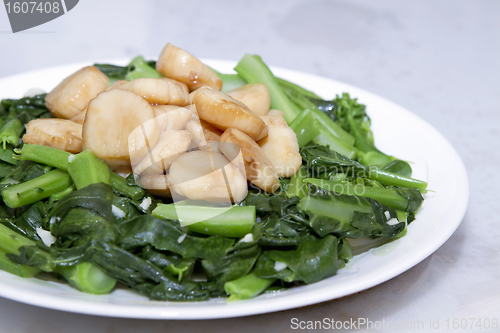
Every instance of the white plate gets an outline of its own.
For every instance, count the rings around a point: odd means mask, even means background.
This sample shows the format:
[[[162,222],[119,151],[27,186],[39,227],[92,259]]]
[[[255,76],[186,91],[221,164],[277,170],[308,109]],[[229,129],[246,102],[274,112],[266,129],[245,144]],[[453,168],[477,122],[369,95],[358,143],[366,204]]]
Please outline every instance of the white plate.
[[[0,296],[32,305],[71,312],[104,316],[159,319],[202,319],[236,317],[290,309],[330,300],[362,291],[382,283],[410,269],[438,249],[453,233],[462,221],[468,201],[468,181],[465,168],[459,156],[447,140],[433,127],[404,108],[366,91],[333,80],[281,68],[273,68],[275,75],[297,83],[325,98],[333,98],[336,93],[348,92],[365,104],[372,121],[376,144],[382,151],[413,163],[414,177],[429,182],[428,188],[434,191],[426,195],[424,204],[413,223],[409,226],[407,236],[357,256],[335,276],[311,285],[298,287],[273,295],[262,295],[254,299],[229,303],[223,299],[214,299],[204,302],[163,302],[151,301],[127,289],[119,289],[108,295],[98,296],[81,293],[62,283],[37,279],[25,279],[0,271]],[[28,88],[37,87],[49,91],[64,78],[87,63],[51,68],[0,79],[0,98],[20,98]],[[207,65],[229,74],[236,63],[226,61],[206,60]],[[109,61],[105,62],[125,64],[127,60]]]

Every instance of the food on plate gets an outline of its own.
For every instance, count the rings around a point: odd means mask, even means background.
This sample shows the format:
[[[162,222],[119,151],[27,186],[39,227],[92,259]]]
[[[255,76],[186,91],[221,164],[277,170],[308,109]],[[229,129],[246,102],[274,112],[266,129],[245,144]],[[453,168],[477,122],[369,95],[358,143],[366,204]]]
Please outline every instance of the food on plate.
[[[161,174],[165,173],[176,158],[188,150],[191,142],[191,134],[185,130],[165,130],[160,136],[157,143],[151,148],[150,146],[150,152],[136,165],[132,165],[133,173],[138,175],[147,174]]]
[[[58,118],[69,119],[74,117],[81,112],[85,110],[89,102],[101,92],[105,90],[110,79],[94,66],[89,66],[81,69],[65,79],[47,95],[45,99],[47,108],[49,109],[53,116]]]
[[[230,203],[233,202],[239,203],[244,199],[247,193],[247,186],[246,179],[237,168],[235,168],[225,156],[217,152],[207,151],[202,150],[200,151],[193,151],[183,154],[173,161],[168,176],[168,183],[172,191],[191,199]]]
[[[189,92],[185,84],[171,79],[163,78],[159,79],[155,78],[139,78],[116,86],[115,89],[120,89],[132,92],[142,97],[151,104],[156,104],[165,105],[163,104],[185,106],[188,104]]]
[[[205,89],[196,93],[193,98],[193,104],[196,108],[200,119],[205,121],[224,131],[229,128],[236,128],[249,136],[255,140],[259,140],[267,136],[267,128],[264,122],[252,111],[248,107],[232,98],[228,95],[212,89]]]
[[[157,62],[136,57],[126,66],[98,64],[80,69],[66,78],[48,94],[37,94],[19,99],[5,99],[0,102],[0,192],[2,199],[0,223],[0,269],[27,278],[42,272],[57,274],[78,290],[94,294],[107,294],[119,283],[151,299],[167,301],[202,301],[214,297],[226,297],[230,300],[252,298],[264,293],[279,292],[299,284],[310,284],[335,275],[353,256],[349,240],[368,237],[390,241],[404,236],[422,204],[428,183],[412,178],[410,164],[377,150],[365,105],[344,93],[329,101],[296,84],[275,76],[259,56],[246,54],[230,74],[221,74],[180,48],[167,44]]]
[[[295,133],[288,125],[285,120],[282,112],[278,110],[271,110],[265,115],[261,116],[261,119],[265,122],[268,127],[268,136],[257,142],[264,153],[272,163],[276,169],[278,176],[288,178],[293,176],[298,170],[302,163],[302,158],[299,152],[299,145]]]
[[[187,85],[190,91],[194,91],[201,87],[206,86],[216,90],[221,90],[222,84],[222,80],[211,70],[198,59],[187,52],[169,43],[165,47],[162,51],[156,63],[156,70],[162,75],[168,78],[174,79]]]
[[[34,119],[26,124],[26,134],[23,135],[22,139],[24,143],[42,145],[52,147],[74,153],[82,152],[82,125],[72,121],[64,119],[41,119]]]
[[[237,156],[239,151],[241,151],[245,167],[245,172],[247,180],[267,192],[272,193],[278,189],[280,184],[275,168],[263,152],[259,145],[246,134],[235,128],[229,128],[219,137],[219,150],[227,156]]]
[[[256,83],[254,84],[247,84],[235,89],[228,92],[228,95],[237,100],[241,102],[245,105],[256,114],[259,116],[265,115],[270,109],[271,102],[271,98],[268,90],[265,84],[261,83]]]
[[[154,111],[150,104],[141,97],[129,91],[114,89],[100,94],[89,103],[82,131],[82,148],[91,150],[97,157],[103,160],[114,170],[127,170],[131,167],[129,163],[142,160],[148,153],[148,146],[153,146],[157,143],[159,136],[159,130]]]

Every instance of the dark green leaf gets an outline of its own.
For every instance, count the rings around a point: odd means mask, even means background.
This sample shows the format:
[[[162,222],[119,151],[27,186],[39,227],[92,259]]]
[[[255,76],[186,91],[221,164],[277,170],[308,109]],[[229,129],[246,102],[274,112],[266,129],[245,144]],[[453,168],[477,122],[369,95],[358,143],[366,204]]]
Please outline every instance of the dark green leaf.
[[[339,267],[339,263],[337,250],[338,246],[338,239],[332,235],[328,235],[322,238],[318,238],[311,234],[307,234],[301,240],[300,244],[296,250],[289,250],[285,251],[277,250],[271,250],[266,252],[269,258],[286,264],[289,269],[295,273],[297,279],[309,284],[316,282],[328,277],[335,275]]]

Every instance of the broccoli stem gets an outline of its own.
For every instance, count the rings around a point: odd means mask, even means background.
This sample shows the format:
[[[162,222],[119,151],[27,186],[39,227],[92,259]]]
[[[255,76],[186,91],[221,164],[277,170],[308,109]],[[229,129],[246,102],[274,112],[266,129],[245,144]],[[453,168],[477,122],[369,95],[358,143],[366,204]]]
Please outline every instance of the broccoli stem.
[[[351,195],[355,195],[375,200],[389,207],[402,211],[407,211],[410,207],[409,199],[399,195],[396,190],[389,188],[379,188],[358,184],[354,184],[331,181],[312,178],[308,178],[304,180],[306,182],[322,188],[326,190],[335,192],[340,194]]]
[[[213,207],[191,206],[175,204],[158,204],[152,213],[153,216],[175,220],[179,220],[183,224],[187,225],[188,229],[195,232],[208,235],[216,235],[226,237],[240,238],[251,232],[253,226],[256,222],[256,212],[254,206],[241,206],[243,207],[234,206],[229,209],[220,207]]]
[[[283,112],[286,121],[290,124],[293,120],[301,111],[288,97],[280,86],[278,81],[267,66],[258,55],[245,54],[243,57],[234,69],[243,79],[249,83],[264,83],[268,89],[271,97],[271,109],[277,109]]]
[[[73,287],[90,294],[107,294],[115,287],[117,280],[104,273],[100,268],[93,264],[88,262],[84,262],[73,266],[59,267],[57,270]]]
[[[277,280],[273,278],[263,278],[259,277],[256,273],[252,272],[247,275],[232,281],[226,282],[224,286],[225,291],[230,295],[229,300],[234,300],[247,299],[255,297],[263,292]]]
[[[307,169],[303,166],[301,166],[297,172],[296,173],[296,174],[291,177],[290,182],[287,188],[286,193],[287,196],[290,197],[298,196],[300,198],[307,194],[307,185],[304,181],[307,177]]]
[[[315,118],[310,109],[305,109],[294,119],[290,125],[290,127],[296,134],[299,147],[302,147],[306,145],[310,142],[321,133],[318,128],[318,124],[315,119]]]
[[[41,176],[26,182],[6,187],[1,191],[1,195],[5,204],[12,208],[15,208],[34,203],[50,196],[55,193],[62,191],[72,185],[71,176],[66,172],[58,169],[54,169]]]
[[[222,81],[223,83],[222,89],[221,91],[225,93],[247,84],[247,83],[240,75],[236,74],[223,74],[208,66]]]
[[[4,149],[6,149],[6,144],[8,143],[12,145],[17,147],[19,144],[20,135],[24,132],[24,126],[18,118],[14,118],[8,122],[1,128],[0,133],[0,140],[2,143]]]
[[[100,183],[104,183],[110,185],[110,173],[108,165],[104,162],[96,157],[90,150],[86,150],[74,156],[68,167],[68,171],[75,185],[77,190],[81,189],[91,184]]]
[[[47,165],[55,167],[63,170],[67,170],[69,165],[69,158],[74,155],[65,151],[54,148],[41,145],[31,144],[24,144],[20,152],[22,160],[28,160]]]

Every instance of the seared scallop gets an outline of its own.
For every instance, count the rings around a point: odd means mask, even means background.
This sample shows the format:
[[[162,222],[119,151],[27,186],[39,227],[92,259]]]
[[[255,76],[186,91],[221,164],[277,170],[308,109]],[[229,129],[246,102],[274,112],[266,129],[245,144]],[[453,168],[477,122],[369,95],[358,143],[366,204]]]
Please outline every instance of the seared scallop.
[[[87,108],[88,103],[100,93],[105,90],[110,79],[94,66],[90,66],[83,68],[66,78],[45,97],[46,105],[54,117],[66,119],[72,118]]]
[[[267,126],[258,116],[242,103],[237,101],[228,95],[212,89],[204,89],[197,92],[193,98],[193,103],[196,107],[199,118],[207,122],[224,131],[228,128],[236,128],[249,136],[255,140],[259,140],[267,136]]]
[[[82,152],[82,125],[76,123],[65,119],[53,119],[41,118],[39,119],[32,120],[26,124],[26,133],[22,139],[24,143],[31,144],[35,144],[47,146],[74,153]]]
[[[196,200],[203,200],[228,204],[241,202],[245,197],[247,193],[247,182],[244,176],[220,153],[207,151],[192,151],[184,154],[179,157],[171,164],[168,176],[168,184],[171,190],[182,196]]]
[[[83,127],[83,149],[89,149],[99,158],[105,161],[113,170],[130,169],[131,161],[140,161],[158,141],[159,131],[154,111],[150,104],[138,95],[124,90],[114,89],[100,94],[94,99],[89,104]]]
[[[247,135],[235,128],[229,128],[221,136],[219,140],[219,148],[225,155],[232,159],[237,155],[238,147],[241,152],[243,158],[247,180],[267,192],[272,193],[278,189],[280,184],[275,168],[263,152],[261,148]]]
[[[177,80],[186,84],[191,92],[203,86],[207,86],[220,91],[222,87],[222,81],[215,73],[198,59],[187,52],[169,43],[165,46],[160,55],[156,64],[156,68],[159,73],[166,77]]]
[[[256,115],[261,116],[265,115],[270,109],[271,102],[271,98],[268,90],[265,84],[261,83],[257,83],[253,84],[248,84],[237,88],[226,93],[233,98],[241,102],[254,112]]]
[[[296,134],[288,125],[282,112],[278,110],[270,110],[267,115],[261,117],[267,125],[269,129],[267,137],[257,142],[264,153],[272,163],[276,169],[278,177],[292,177],[298,170],[302,163],[302,159],[299,150]]]

